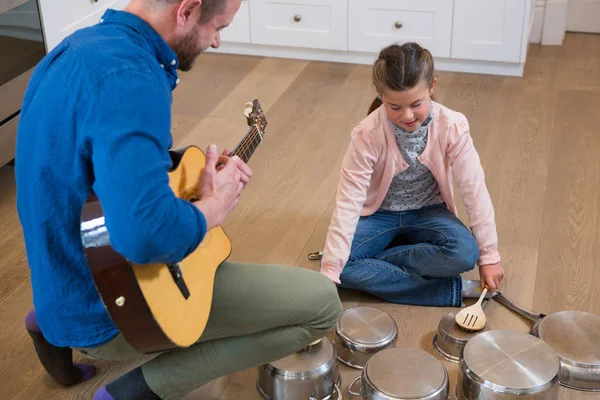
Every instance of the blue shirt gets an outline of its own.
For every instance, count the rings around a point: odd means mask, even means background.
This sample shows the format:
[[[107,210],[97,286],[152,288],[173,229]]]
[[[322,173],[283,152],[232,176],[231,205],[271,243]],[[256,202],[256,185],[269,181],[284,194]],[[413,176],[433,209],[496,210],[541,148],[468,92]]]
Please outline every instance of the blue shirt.
[[[38,65],[32,76],[23,101],[17,136],[15,167],[18,211],[23,230],[38,322],[47,340],[57,346],[92,347],[106,342],[118,333],[97,292],[82,249],[80,233],[80,218],[83,205],[92,188],[100,200],[113,248],[134,263],[168,263],[180,261],[197,247],[206,233],[206,222],[202,213],[190,202],[177,198],[169,187],[168,171],[172,164],[168,151],[172,147],[171,124],[172,91],[176,86],[178,61],[175,53],[151,26],[135,15],[122,11],[108,10],[97,25],[79,30],[55,47]]]

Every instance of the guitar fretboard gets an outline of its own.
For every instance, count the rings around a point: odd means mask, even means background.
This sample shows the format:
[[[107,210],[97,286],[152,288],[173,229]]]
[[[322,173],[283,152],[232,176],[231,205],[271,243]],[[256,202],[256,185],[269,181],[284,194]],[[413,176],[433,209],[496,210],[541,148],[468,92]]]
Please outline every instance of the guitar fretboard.
[[[232,156],[237,154],[246,164],[248,161],[262,141],[262,137],[256,128],[257,127],[252,127],[248,132],[244,138],[232,152]]]

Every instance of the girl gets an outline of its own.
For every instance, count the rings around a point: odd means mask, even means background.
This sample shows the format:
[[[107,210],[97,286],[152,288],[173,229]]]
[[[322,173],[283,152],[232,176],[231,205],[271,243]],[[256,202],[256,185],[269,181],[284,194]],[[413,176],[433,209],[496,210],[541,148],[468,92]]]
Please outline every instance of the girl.
[[[464,297],[480,297],[479,285],[487,285],[491,293],[499,287],[504,275],[499,256],[493,206],[485,184],[484,173],[469,133],[469,126],[465,116],[433,101],[435,82],[433,58],[429,51],[414,43],[384,47],[374,65],[372,77],[378,96],[369,109],[369,115],[354,128],[341,171],[336,204],[331,220],[321,262],[321,272],[342,287],[365,291],[389,302],[435,306],[462,306]],[[453,181],[458,187],[468,214],[471,231],[458,219],[453,197]],[[477,262],[481,281],[465,281],[458,275],[473,268]]]

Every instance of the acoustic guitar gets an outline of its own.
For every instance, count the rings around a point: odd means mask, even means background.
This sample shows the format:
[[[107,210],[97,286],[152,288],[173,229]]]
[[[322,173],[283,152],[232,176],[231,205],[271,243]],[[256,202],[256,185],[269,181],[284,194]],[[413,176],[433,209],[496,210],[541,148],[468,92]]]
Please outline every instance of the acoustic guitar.
[[[92,192],[83,207],[80,226],[83,249],[98,292],[113,321],[126,340],[139,351],[146,354],[190,346],[198,341],[206,326],[211,308],[214,279],[218,266],[230,256],[232,245],[221,226],[209,230],[200,245],[182,261],[174,265],[156,264],[138,265],[126,259],[112,248],[101,205],[96,195]],[[196,145],[169,151],[173,163],[168,173],[170,186],[177,197],[191,201],[197,200],[197,186],[205,165],[205,154]],[[243,138],[233,150],[233,155],[238,155],[244,162],[248,161],[258,146],[262,143],[267,122],[259,101],[246,104],[245,115],[249,127]]]

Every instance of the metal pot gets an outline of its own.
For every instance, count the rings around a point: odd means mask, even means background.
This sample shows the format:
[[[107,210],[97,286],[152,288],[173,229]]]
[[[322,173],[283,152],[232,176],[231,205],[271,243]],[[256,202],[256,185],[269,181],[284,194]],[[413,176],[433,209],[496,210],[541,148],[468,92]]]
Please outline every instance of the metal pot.
[[[600,316],[590,313],[579,311],[563,311],[547,315],[534,313],[524,308],[500,293],[496,293],[495,300],[512,310],[534,322],[530,334],[546,342],[557,354],[561,364],[559,379],[560,384],[568,388],[585,391],[595,391],[600,392]]]
[[[320,341],[286,357],[271,363],[258,367],[257,390],[262,400],[342,400],[342,395],[339,388],[341,384],[341,377],[338,370],[337,353],[330,340],[324,337]]]
[[[373,356],[367,363],[360,376],[351,383],[349,393],[356,396],[361,396],[365,400],[447,400],[449,395],[449,379],[447,371],[443,364],[435,357],[419,349],[409,348],[390,348],[382,351]],[[352,392],[352,386],[361,379],[360,393]]]
[[[334,341],[338,355],[338,359],[347,366],[358,369],[363,369],[368,360],[375,354],[381,351],[394,346],[396,342],[398,333],[398,328],[396,323],[390,315],[378,309],[370,307],[355,307],[347,310],[343,313],[338,323],[334,332]]]
[[[433,347],[437,353],[441,355],[445,359],[451,362],[458,363],[462,351],[467,342],[477,335],[490,330],[489,323],[481,331],[473,332],[466,331],[458,326],[454,318],[459,311],[453,311],[444,315],[441,319],[438,325],[438,332],[433,339]],[[487,305],[488,299],[484,299],[482,303],[482,309]]]
[[[559,384],[558,379],[560,367],[559,359],[551,347],[539,339],[524,332],[508,330],[492,330],[478,335],[470,340],[464,348],[460,359],[456,391],[456,399],[461,400],[506,400],[510,399],[529,400],[558,400]]]

